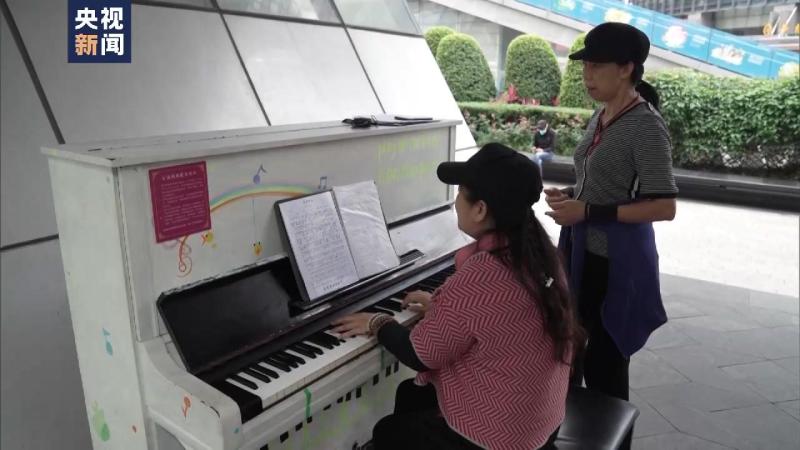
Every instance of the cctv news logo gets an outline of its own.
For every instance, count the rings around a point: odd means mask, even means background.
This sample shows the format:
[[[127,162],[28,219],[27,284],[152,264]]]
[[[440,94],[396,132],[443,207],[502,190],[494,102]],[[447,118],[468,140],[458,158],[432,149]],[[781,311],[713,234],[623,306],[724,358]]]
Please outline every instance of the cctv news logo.
[[[131,0],[69,0],[68,5],[68,63],[131,63]]]

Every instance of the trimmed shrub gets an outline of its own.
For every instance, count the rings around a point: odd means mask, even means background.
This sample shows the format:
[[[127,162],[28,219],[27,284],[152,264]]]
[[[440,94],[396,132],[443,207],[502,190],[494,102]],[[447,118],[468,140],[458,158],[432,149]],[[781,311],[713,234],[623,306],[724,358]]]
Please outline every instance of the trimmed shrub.
[[[704,169],[760,176],[774,176],[800,179],[800,106],[800,79],[766,80],[711,76],[683,69],[658,72],[646,75],[646,79],[657,89],[661,99],[661,110],[669,128],[674,147],[673,158],[676,166],[694,169]]]
[[[568,60],[566,68],[561,84],[559,96],[559,106],[572,107],[593,109],[597,106],[595,101],[589,95],[583,83],[582,76],[582,65],[581,61]],[[582,49],[584,46],[585,32],[576,38],[570,50],[570,54]]]
[[[455,33],[456,31],[451,28],[444,26],[434,26],[427,30],[424,34],[425,40],[435,58],[437,53],[438,47],[441,40],[448,35]]]
[[[800,180],[800,99],[800,79],[764,80],[737,78],[720,78],[683,69],[649,74],[645,78],[658,89],[661,100],[661,113],[668,125],[673,145],[673,165],[677,168]],[[571,155],[581,139],[594,111],[587,109],[488,103],[459,103],[478,146],[495,140],[522,151],[530,150],[536,121],[545,118],[557,133],[556,154]]]
[[[537,120],[546,119],[557,135],[555,154],[572,155],[593,113],[592,110],[558,107],[487,103],[472,103],[466,102],[458,104],[478,146],[491,142],[500,142],[520,151],[531,151]]]
[[[543,105],[553,105],[558,96],[561,82],[561,75],[555,55],[549,43],[536,35],[523,35],[514,39],[509,45],[506,59],[505,88],[512,84],[520,97],[533,99]]]
[[[455,33],[443,38],[439,44],[436,57],[437,62],[452,93],[457,101],[485,101],[494,97],[496,90],[494,80],[484,55],[475,39],[465,34]]]

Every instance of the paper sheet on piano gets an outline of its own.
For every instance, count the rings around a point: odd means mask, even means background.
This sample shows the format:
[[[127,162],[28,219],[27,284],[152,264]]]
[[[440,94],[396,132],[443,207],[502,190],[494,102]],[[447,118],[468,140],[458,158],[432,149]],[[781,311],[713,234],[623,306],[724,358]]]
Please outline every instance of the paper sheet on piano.
[[[344,232],[331,190],[321,193],[307,196],[280,204],[281,215],[298,270],[301,276],[310,300],[316,299],[326,294],[345,287],[356,282],[359,278]]]
[[[395,250],[388,232],[378,193],[377,187],[374,181],[367,181],[343,186],[337,186],[333,188],[344,228],[359,278],[363,279],[398,266],[400,262]]]

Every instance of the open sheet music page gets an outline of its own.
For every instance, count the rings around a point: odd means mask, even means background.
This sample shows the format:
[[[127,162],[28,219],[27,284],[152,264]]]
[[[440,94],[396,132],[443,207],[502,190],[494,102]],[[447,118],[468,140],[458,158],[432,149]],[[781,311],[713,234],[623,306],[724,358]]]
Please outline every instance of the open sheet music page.
[[[359,279],[334,200],[332,191],[327,191],[303,197],[296,200],[283,202],[279,206],[287,236],[298,268],[310,300],[314,300],[326,294],[353,284]]]
[[[359,278],[363,279],[395,267],[399,266],[399,261],[389,235],[379,198],[377,187],[373,180],[342,186],[337,186],[333,188],[336,200]]]

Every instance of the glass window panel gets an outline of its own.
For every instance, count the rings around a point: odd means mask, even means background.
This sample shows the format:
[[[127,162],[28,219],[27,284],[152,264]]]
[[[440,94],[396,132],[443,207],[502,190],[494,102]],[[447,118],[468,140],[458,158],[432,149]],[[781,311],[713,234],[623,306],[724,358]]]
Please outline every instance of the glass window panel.
[[[381,109],[343,27],[335,27],[231,15],[226,16],[231,32],[271,123],[275,125],[309,122],[339,120],[355,115],[380,113]]]
[[[45,0],[26,1],[20,6],[10,5],[66,143],[84,142],[266,126],[266,121],[218,13],[134,4],[132,10],[132,62],[128,64],[68,64],[65,55],[65,37],[63,24],[68,3]]]
[[[410,15],[404,0],[334,0],[343,18],[347,25],[359,26],[418,34],[419,30]]]
[[[333,7],[329,0],[219,0],[220,7],[227,10],[240,11],[282,16],[330,22],[340,22]]]
[[[0,215],[2,222],[0,229],[0,241],[3,246],[57,234],[47,159],[40,151],[41,146],[56,145],[57,141],[24,63],[4,17],[0,17],[0,131],[0,190],[2,197],[0,204]]]
[[[420,38],[355,29],[350,32],[353,41],[381,102],[388,114],[397,114],[431,116],[440,119],[454,119],[463,121],[463,117],[424,39]],[[464,149],[476,146],[468,127],[462,123],[456,127],[456,149]]]

